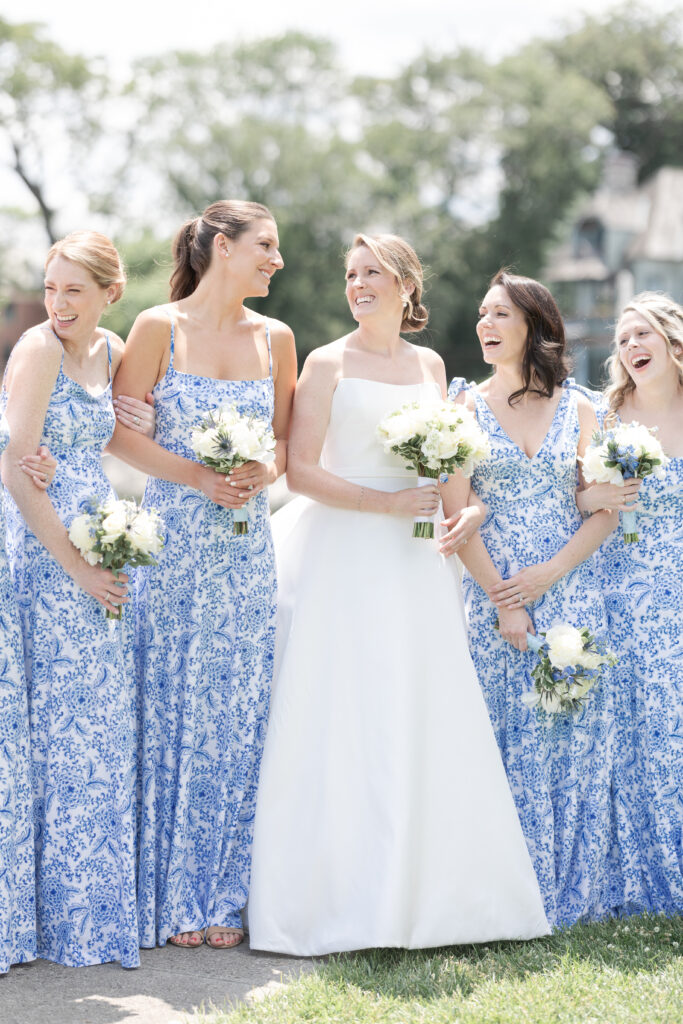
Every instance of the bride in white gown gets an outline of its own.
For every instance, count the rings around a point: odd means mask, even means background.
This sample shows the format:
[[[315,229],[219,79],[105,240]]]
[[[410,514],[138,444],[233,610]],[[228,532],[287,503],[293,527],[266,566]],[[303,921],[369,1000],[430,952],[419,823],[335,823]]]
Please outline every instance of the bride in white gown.
[[[262,765],[255,826],[249,917],[251,948],[306,955],[371,947],[424,947],[548,934],[541,897],[467,646],[461,596],[454,559],[445,559],[434,541],[412,538],[412,516],[437,512],[441,495],[449,519],[448,548],[458,547],[478,526],[477,509],[457,514],[467,502],[468,485],[458,473],[440,490],[435,484],[419,488],[400,458],[384,454],[374,432],[382,417],[407,401],[445,396],[446,382],[442,359],[431,350],[407,343],[398,334],[425,326],[421,267],[411,247],[394,236],[357,236],[347,261],[347,296],[358,329],[308,356],[297,391],[289,452],[288,481],[306,496],[296,499],[273,517],[279,580],[278,651],[271,715]]]

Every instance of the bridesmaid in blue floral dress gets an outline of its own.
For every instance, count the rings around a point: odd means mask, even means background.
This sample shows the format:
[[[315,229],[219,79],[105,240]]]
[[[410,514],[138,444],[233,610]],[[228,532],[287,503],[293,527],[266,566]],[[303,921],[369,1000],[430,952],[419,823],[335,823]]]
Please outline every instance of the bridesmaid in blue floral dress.
[[[579,495],[579,506],[589,514],[605,507],[622,511],[627,501],[636,497],[638,543],[625,544],[622,529],[616,529],[601,548],[598,563],[606,596],[610,627],[610,642],[619,655],[617,697],[617,736],[614,792],[617,818],[616,839],[623,874],[624,910],[683,913],[683,630],[680,619],[683,608],[683,308],[664,294],[644,292],[626,305],[616,327],[614,352],[610,362],[610,381],[602,412],[608,423],[636,421],[655,429],[670,460],[662,478],[648,477],[641,483],[629,482],[626,487],[593,485]]]
[[[0,866],[0,973],[5,973],[11,965],[33,959],[36,955],[35,912],[35,885],[29,731],[22,643],[18,617],[4,546],[5,526],[3,497],[0,493],[0,620],[2,643],[0,650]],[[0,452],[4,451],[9,441],[9,427],[4,415],[0,420]]]
[[[155,439],[131,432],[122,414],[117,431],[117,452],[151,476],[144,500],[163,514],[168,533],[158,570],[136,572],[137,651],[141,710],[141,780],[138,903],[142,946],[166,943],[190,948],[205,941],[216,949],[236,946],[243,937],[241,913],[248,896],[255,797],[268,713],[274,649],[275,573],[266,488],[284,469],[288,423],[296,375],[293,335],[285,325],[267,320],[242,306],[246,297],[267,295],[271,277],[282,265],[275,222],[266,207],[246,202],[217,202],[181,229],[174,246],[175,264],[170,305],[141,313],[130,335],[117,387],[123,402],[153,393],[156,413]],[[214,406],[234,403],[240,411],[271,421],[278,441],[275,464],[248,463],[226,478],[198,462],[190,444],[191,431]],[[233,536],[233,511],[246,507],[249,533]]]
[[[552,296],[540,283],[501,271],[493,280],[481,307],[477,330],[486,362],[494,368],[494,375],[479,386],[455,378],[450,387],[450,398],[467,403],[491,438],[492,456],[474,470],[472,490],[487,508],[480,531],[459,554],[466,568],[463,584],[471,650],[551,923],[560,926],[607,913],[616,899],[609,847],[611,816],[610,792],[613,744],[611,683],[608,673],[582,711],[550,721],[522,701],[522,695],[532,687],[530,673],[535,657],[527,651],[526,632],[543,631],[558,621],[585,626],[600,637],[607,633],[606,611],[591,555],[613,526],[613,517],[603,511],[583,525],[576,505],[577,459],[597,425],[590,402],[565,385],[564,328]]]
[[[74,967],[116,960],[128,968],[139,965],[135,888],[134,800],[134,729],[132,681],[125,671],[119,623],[108,622],[102,609],[114,610],[126,600],[125,576],[119,584],[112,572],[88,564],[68,540],[67,529],[85,499],[113,494],[101,467],[101,455],[113,432],[115,420],[111,399],[111,378],[121,357],[122,342],[97,327],[104,306],[121,295],[125,278],[118,254],[109,240],[94,232],[78,232],[53,245],[46,262],[45,299],[49,320],[28,332],[15,346],[6,376],[3,404],[12,435],[3,461],[3,477],[12,496],[7,502],[8,550],[23,634],[31,736],[36,873],[37,955]],[[20,461],[43,440],[57,459],[57,476],[46,492],[40,493],[21,470]]]

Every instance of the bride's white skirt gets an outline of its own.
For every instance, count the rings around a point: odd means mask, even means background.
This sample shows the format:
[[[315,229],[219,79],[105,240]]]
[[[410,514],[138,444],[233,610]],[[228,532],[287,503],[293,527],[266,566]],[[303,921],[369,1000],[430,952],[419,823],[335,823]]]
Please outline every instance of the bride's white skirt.
[[[434,542],[411,538],[411,520],[338,510],[299,497],[273,518],[279,577],[278,664],[256,814],[249,921],[252,948],[304,955],[382,946],[425,947],[547,934],[549,930],[535,877],[468,649],[455,559],[443,560]]]

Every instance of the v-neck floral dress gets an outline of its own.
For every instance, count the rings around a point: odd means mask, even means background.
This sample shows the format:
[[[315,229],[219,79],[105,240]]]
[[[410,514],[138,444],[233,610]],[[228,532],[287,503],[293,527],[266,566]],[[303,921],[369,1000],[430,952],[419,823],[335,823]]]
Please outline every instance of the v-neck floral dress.
[[[135,789],[134,688],[125,663],[119,623],[107,620],[100,604],[76,584],[27,527],[14,501],[7,496],[8,551],[23,633],[31,735],[35,836],[38,955],[72,967],[116,961],[129,968],[140,964],[135,897],[134,793]],[[42,441],[57,461],[56,475],[47,492],[58,515],[67,528],[88,498],[105,499],[113,494],[100,460],[116,422],[111,399],[111,381],[101,394],[94,397],[60,368],[45,417]]]
[[[5,973],[11,965],[33,959],[36,955],[35,906],[35,884],[29,728],[22,641],[16,604],[5,549],[5,526],[3,492],[0,485],[0,673],[0,973]],[[9,426],[4,416],[0,420],[0,454],[9,442]]]
[[[275,635],[275,568],[267,493],[262,491],[247,503],[248,534],[233,535],[233,514],[190,487],[150,477],[144,503],[162,513],[168,534],[157,568],[136,570],[137,654],[141,711],[141,770],[139,908],[141,945],[162,945],[175,933],[218,925],[239,928],[249,889],[253,823],[260,762],[268,715]],[[214,406],[235,403],[240,412],[271,421],[274,409],[273,369],[267,378],[252,380],[214,379],[180,372],[174,368],[175,326],[170,322],[170,367],[154,389],[157,443],[177,454],[197,462],[190,443],[191,431]]]
[[[522,695],[533,688],[531,673],[536,656],[518,651],[501,639],[495,627],[498,612],[481,587],[465,571],[463,587],[471,651],[541,889],[548,918],[554,926],[602,916],[613,907],[615,881],[610,849],[612,809],[610,792],[614,738],[612,676],[607,670],[593,696],[578,713],[550,717],[523,703]],[[475,386],[458,377],[450,384],[449,395],[453,399],[466,388],[474,398],[478,423],[491,437],[491,457],[477,467],[470,483],[489,510],[479,532],[500,576],[506,579],[524,567],[552,558],[570,539],[582,523],[576,504],[577,452],[580,431],[577,398],[571,387],[564,387],[550,427],[539,451],[531,458],[510,439]],[[606,610],[593,558],[584,561],[527,608],[537,633],[559,622],[588,627],[596,636],[607,636]]]

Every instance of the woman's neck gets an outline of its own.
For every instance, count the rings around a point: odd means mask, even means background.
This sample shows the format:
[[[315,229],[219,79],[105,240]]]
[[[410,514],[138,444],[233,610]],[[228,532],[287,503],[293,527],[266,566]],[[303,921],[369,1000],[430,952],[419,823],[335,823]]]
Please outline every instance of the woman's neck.
[[[650,382],[644,382],[636,386],[625,399],[624,406],[633,411],[634,415],[640,412],[656,417],[657,414],[664,415],[683,401],[683,389],[678,380],[677,374],[671,374]]]
[[[230,283],[223,280],[218,281],[210,268],[201,279],[194,292],[182,301],[182,310],[192,319],[197,321],[204,327],[219,332],[237,327],[245,320],[244,299],[247,297],[230,287]]]
[[[404,343],[399,333],[400,327],[400,321],[389,321],[370,323],[366,320],[359,324],[354,334],[357,345],[361,348],[376,355],[383,356],[389,359],[394,358]]]

